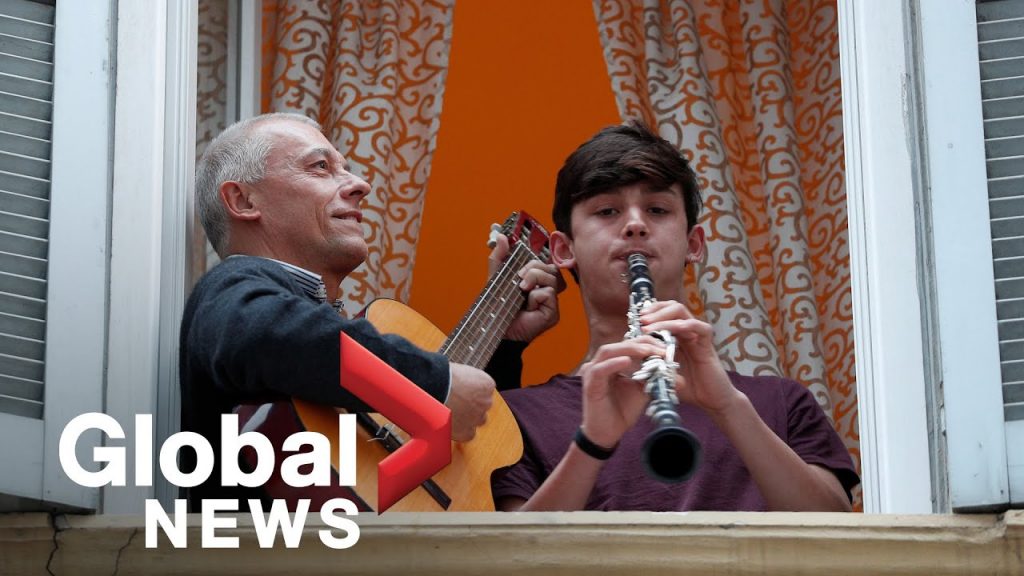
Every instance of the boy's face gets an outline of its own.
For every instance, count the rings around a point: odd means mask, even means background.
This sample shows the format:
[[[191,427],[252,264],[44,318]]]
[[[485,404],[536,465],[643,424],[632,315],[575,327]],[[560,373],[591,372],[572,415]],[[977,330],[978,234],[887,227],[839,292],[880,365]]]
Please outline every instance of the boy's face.
[[[571,214],[572,239],[560,232],[553,233],[552,247],[556,262],[561,268],[576,268],[584,300],[595,306],[610,306],[610,310],[621,309],[624,316],[628,300],[628,289],[623,280],[627,270],[626,258],[634,252],[643,253],[647,258],[658,300],[684,300],[683,273],[686,263],[703,257],[703,230],[695,226],[688,235],[686,214],[681,189],[677,183],[668,189],[652,190],[647,183],[640,182],[593,196],[574,205]]]

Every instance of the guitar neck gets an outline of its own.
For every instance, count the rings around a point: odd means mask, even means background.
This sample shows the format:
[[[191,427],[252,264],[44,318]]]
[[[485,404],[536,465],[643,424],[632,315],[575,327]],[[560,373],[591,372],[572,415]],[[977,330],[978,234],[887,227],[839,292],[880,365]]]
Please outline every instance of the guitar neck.
[[[526,246],[516,242],[514,249],[501,268],[490,280],[469,311],[462,319],[439,350],[452,361],[483,369],[489,361],[505,332],[525,301],[525,295],[519,287],[521,280],[517,271],[536,257]]]

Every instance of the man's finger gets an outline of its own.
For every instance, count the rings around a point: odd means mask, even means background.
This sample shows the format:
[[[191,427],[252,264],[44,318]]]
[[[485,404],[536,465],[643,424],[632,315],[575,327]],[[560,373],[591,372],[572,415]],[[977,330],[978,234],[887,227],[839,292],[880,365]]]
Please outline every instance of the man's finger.
[[[528,311],[535,311],[544,308],[555,308],[551,305],[556,299],[554,288],[550,287],[536,288],[530,292],[527,298],[527,303],[525,309]]]
[[[689,339],[706,337],[713,338],[713,330],[709,324],[700,320],[691,318],[692,319],[677,319],[658,321],[643,325],[643,329],[645,333],[656,332],[662,330],[666,330],[673,334],[677,339]]]
[[[656,321],[673,319],[677,318],[682,319],[690,319],[695,318],[691,311],[683,304],[677,301],[667,300],[669,301],[659,301],[652,304],[645,309],[641,317],[644,323],[652,323]]]
[[[495,243],[488,257],[488,273],[492,276],[497,272],[501,264],[509,254],[509,245],[508,238],[502,234],[495,234]]]
[[[588,373],[589,379],[592,383],[596,383],[600,382],[599,386],[603,389],[616,373],[628,368],[634,362],[631,358],[624,356],[618,356],[593,362],[589,368]]]
[[[558,294],[565,289],[566,284],[562,275],[558,268],[552,264],[545,264],[538,260],[533,260],[524,266],[518,273],[523,280],[520,284],[520,288],[524,290],[530,290],[537,286],[553,286]]]

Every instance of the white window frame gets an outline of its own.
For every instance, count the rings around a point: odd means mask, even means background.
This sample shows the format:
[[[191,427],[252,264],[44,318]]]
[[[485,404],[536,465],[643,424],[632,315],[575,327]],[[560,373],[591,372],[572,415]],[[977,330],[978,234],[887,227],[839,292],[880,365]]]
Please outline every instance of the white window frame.
[[[118,0],[117,99],[114,145],[114,185],[111,231],[111,302],[106,412],[117,420],[133,439],[135,414],[154,414],[153,446],[158,446],[179,427],[178,357],[178,333],[187,283],[187,248],[191,232],[190,219],[195,147],[196,35],[198,0],[183,0],[164,4],[143,0]],[[104,487],[103,513],[141,514],[146,498],[160,497],[167,507],[178,493],[153,467],[154,486]],[[129,477],[134,478],[134,468],[128,466]],[[126,443],[130,455],[134,444]]]
[[[886,0],[839,0],[840,36],[846,152],[846,187],[848,196],[860,432],[865,511],[891,513],[928,513],[938,510],[941,499],[933,485],[925,361],[933,361],[930,350],[925,350],[925,308],[919,283],[918,216],[915,193],[920,168],[914,152],[919,140],[914,120],[908,110],[913,58],[909,3]],[[243,34],[253,23],[248,19],[242,26]],[[241,70],[243,89],[250,84]]]
[[[974,202],[959,191],[985,184],[979,96],[969,80],[977,76],[977,51],[963,49],[975,34],[973,3],[938,6],[928,2],[895,3],[885,0],[839,0],[840,32],[855,333],[865,511],[916,514],[933,511],[925,365],[930,356],[925,347],[915,202],[917,130],[914,126],[908,5],[920,11],[921,61],[925,78],[924,119],[935,253],[936,312],[948,425],[951,499],[954,509],[1005,500],[1005,438],[1001,419],[959,419],[992,404],[992,388],[999,383],[994,302],[978,295],[991,293],[991,267],[985,275],[982,243],[988,239],[987,200]],[[117,119],[113,177],[110,170],[111,0],[97,3],[58,3],[53,158],[50,266],[48,305],[45,421],[0,415],[0,433],[22,441],[3,443],[0,456],[21,464],[12,494],[92,509],[99,507],[99,491],[74,485],[59,466],[56,446],[66,421],[83,412],[104,410],[130,429],[134,414],[157,410],[157,443],[178,428],[177,332],[186,291],[194,173],[196,0],[167,3],[165,13],[143,0],[119,0],[118,52],[138,59],[119,58]],[[105,493],[107,511],[134,511],[145,491]],[[258,109],[253,75],[246,77],[241,100]],[[106,341],[108,256],[110,260],[110,340]],[[80,442],[79,453],[84,462],[99,435]],[[156,487],[156,495],[165,501],[176,496],[168,486]],[[105,407],[103,403],[104,359],[109,363]],[[258,14],[249,9],[246,21],[258,23]],[[111,177],[116,191],[108,214]],[[253,42],[244,25],[242,43]],[[108,254],[108,216],[113,223]],[[128,194],[135,187],[151,194]]]
[[[3,477],[3,492],[26,499],[85,509],[97,509],[100,491],[75,484],[64,472],[58,457],[58,442],[65,425],[80,413],[102,411],[107,304],[108,220],[110,181],[110,117],[112,84],[109,43],[112,26],[112,3],[104,0],[96,2],[58,2],[55,10],[54,98],[52,142],[44,406],[42,421],[0,414],[0,459],[7,463]],[[84,435],[76,448],[81,462],[90,462],[92,448],[100,443],[99,433]]]
[[[915,197],[915,131],[908,109],[910,78],[907,32],[904,3],[887,0],[839,0],[840,39],[849,231],[864,511],[887,513],[928,513],[934,510],[930,467],[922,309],[918,272]]]
[[[863,479],[866,512],[904,513],[981,510],[1004,507],[1007,500],[1006,428],[1003,422],[982,122],[975,8],[974,2],[940,3],[917,0],[839,0],[846,156]],[[935,400],[929,414],[929,395]]]
[[[227,88],[226,92],[228,124],[244,119],[259,115],[261,104],[260,89],[262,54],[261,38],[262,32],[262,6],[258,3],[242,0],[228,0],[228,15]]]
[[[946,416],[976,409],[960,396],[985,403],[970,386],[979,379],[990,381],[987,373],[977,371],[979,361],[988,371],[999,366],[989,358],[997,346],[986,343],[994,333],[994,298],[987,303],[974,297],[986,278],[982,272],[964,268],[953,254],[979,254],[979,242],[988,237],[986,218],[982,238],[978,205],[966,209],[957,190],[978,180],[977,149],[970,170],[961,173],[963,150],[943,149],[944,143],[965,141],[964,135],[980,129],[980,94],[977,103],[978,121],[953,127],[946,120],[956,118],[970,92],[965,69],[951,74],[942,51],[962,50],[974,25],[973,3],[953,8],[912,0],[839,0],[849,223],[864,508],[866,512],[921,513],[944,510],[945,478],[933,479],[934,459],[942,459],[941,427],[929,437],[929,421],[942,423],[942,414],[929,414],[929,363],[936,363],[945,386]],[[968,493],[984,483],[957,476],[958,463],[979,456],[967,448],[980,434],[996,457],[1007,452],[996,449],[1002,426],[978,426],[974,419],[964,427],[977,435],[949,444],[951,504],[962,508]],[[915,63],[920,56],[926,78],[925,110],[919,110],[913,95]],[[243,116],[259,107],[255,93],[242,86],[239,111]],[[184,254],[169,254],[165,245],[165,273],[170,265],[184,278]],[[969,218],[973,249],[954,244],[968,236],[950,225]],[[929,215],[917,203],[930,197],[934,237],[920,239]],[[181,110],[181,119],[195,112],[195,87],[188,93],[173,96],[192,105]],[[934,239],[935,267],[933,278],[927,271],[929,252],[920,246]],[[921,52],[914,52],[914,28],[921,10]],[[161,405],[165,400],[167,367],[161,369]],[[936,281],[936,307],[931,309],[929,281]],[[958,37],[953,41],[941,31],[955,23]],[[964,53],[952,58],[957,67],[969,67]],[[926,341],[937,334],[942,354]],[[190,167],[176,171],[180,178],[192,174]],[[977,77],[977,52],[972,48],[974,72]],[[989,334],[975,340],[975,327]],[[927,127],[928,139],[924,140],[919,121]],[[933,313],[937,322],[934,331],[928,324]],[[984,182],[983,154],[979,171]],[[933,389],[938,403],[942,389]],[[249,14],[247,24],[259,21]],[[169,357],[162,341],[162,357]],[[991,291],[991,269],[986,290]]]
[[[846,187],[848,196],[860,432],[865,511],[891,513],[929,513],[937,510],[939,498],[932,484],[925,362],[933,360],[924,345],[926,331],[919,277],[916,198],[914,192],[919,172],[918,159],[913,153],[918,142],[917,130],[908,110],[912,58],[908,3],[888,0],[839,0],[840,36],[846,152]],[[258,106],[258,88],[248,95],[248,90],[259,85],[259,66],[240,62],[241,97]],[[243,3],[242,44],[249,45],[247,31],[258,29],[258,14],[246,16]],[[246,69],[255,70],[255,77],[246,77]]]
[[[924,115],[927,127],[926,151],[934,250],[936,302],[944,395],[950,507],[954,510],[982,510],[1003,507],[1009,502],[1006,431],[1003,419],[1003,406],[984,140],[975,2],[936,2],[917,0],[920,28],[920,63],[924,84]]]
[[[192,250],[194,213],[193,200],[196,142],[197,41],[198,0],[181,0],[167,5],[166,102],[164,121],[163,225],[161,294],[158,391],[155,441],[159,444],[180,428],[180,402],[178,366],[179,332],[186,295],[195,279],[190,277],[188,257]],[[178,496],[178,489],[165,480],[162,474],[156,474],[156,496],[166,505]]]
[[[136,414],[155,414],[157,407],[157,378],[159,362],[159,323],[161,304],[161,248],[164,171],[164,121],[166,80],[167,12],[147,0],[120,0],[118,4],[117,79],[114,142],[114,179],[112,201],[110,299],[117,304],[111,307],[107,383],[106,413],[116,419],[134,440],[134,418]],[[103,511],[107,513],[141,513],[145,499],[153,497],[153,487],[137,487],[130,481],[126,487],[104,487],[103,492]],[[123,444],[133,453],[134,442]],[[127,473],[134,479],[134,469],[130,466]]]

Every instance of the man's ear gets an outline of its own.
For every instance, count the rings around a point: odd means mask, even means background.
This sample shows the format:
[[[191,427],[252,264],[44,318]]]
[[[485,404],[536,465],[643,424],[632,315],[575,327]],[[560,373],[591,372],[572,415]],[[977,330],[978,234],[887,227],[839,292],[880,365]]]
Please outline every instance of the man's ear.
[[[260,210],[254,206],[249,196],[252,189],[242,183],[235,181],[224,181],[219,188],[219,193],[221,200],[229,215],[233,219],[250,221],[257,220],[260,216]]]
[[[556,231],[551,234],[549,243],[552,257],[552,261],[558,268],[565,269],[574,269],[575,265],[575,258],[573,248],[573,241],[564,233],[560,231]]]
[[[689,263],[696,263],[704,261],[706,247],[705,234],[702,226],[696,225],[690,231],[687,238],[687,254],[686,261]]]

